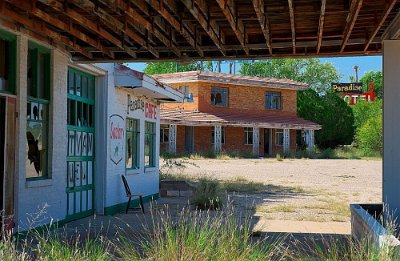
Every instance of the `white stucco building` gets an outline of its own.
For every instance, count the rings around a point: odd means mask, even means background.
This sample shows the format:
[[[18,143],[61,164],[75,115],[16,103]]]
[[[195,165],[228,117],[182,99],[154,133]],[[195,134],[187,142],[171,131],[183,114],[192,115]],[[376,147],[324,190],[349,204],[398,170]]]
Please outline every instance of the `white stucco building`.
[[[71,62],[69,53],[36,40],[25,34],[5,29],[0,27],[0,184],[1,206],[5,211],[5,228],[20,231],[52,222],[64,222],[95,214],[112,214],[125,208],[127,200],[120,175],[125,175],[134,193],[143,193],[146,200],[158,197],[159,185],[158,165],[159,145],[159,103],[182,100],[182,95],[167,85],[162,84],[147,76],[119,64],[80,65]]]

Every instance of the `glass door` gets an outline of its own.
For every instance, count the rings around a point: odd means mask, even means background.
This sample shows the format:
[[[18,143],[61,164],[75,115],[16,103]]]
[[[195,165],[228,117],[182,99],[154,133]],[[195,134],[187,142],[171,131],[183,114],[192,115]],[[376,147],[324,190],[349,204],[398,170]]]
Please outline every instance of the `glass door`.
[[[88,216],[94,214],[94,162],[95,158],[94,149],[94,106],[95,102],[94,93],[94,85],[95,77],[71,68],[68,69],[67,122],[68,139],[67,170],[67,186],[66,190],[67,196],[67,220],[72,220]]]

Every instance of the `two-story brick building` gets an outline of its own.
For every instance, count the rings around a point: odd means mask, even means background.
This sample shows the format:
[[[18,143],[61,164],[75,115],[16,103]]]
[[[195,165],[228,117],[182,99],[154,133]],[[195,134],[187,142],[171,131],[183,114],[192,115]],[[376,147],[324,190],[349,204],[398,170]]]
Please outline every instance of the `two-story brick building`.
[[[242,76],[208,72],[193,71],[158,75],[153,76],[163,83],[167,83],[185,93],[185,103],[172,103],[161,105],[161,129],[160,134],[161,150],[178,153],[208,151],[212,150],[216,152],[225,151],[244,151],[251,152],[255,155],[266,156],[272,156],[278,153],[287,153],[296,149],[296,132],[301,131],[310,150],[314,150],[314,131],[320,129],[320,125],[304,119],[297,117],[297,91],[307,89],[307,84],[285,79],[278,79]]]

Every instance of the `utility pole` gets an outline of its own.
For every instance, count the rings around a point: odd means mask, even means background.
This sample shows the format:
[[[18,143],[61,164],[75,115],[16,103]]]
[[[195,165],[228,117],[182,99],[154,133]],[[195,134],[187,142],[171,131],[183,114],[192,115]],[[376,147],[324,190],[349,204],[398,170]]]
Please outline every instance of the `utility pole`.
[[[354,65],[353,69],[355,70],[355,77],[357,83],[358,81],[358,72],[359,66],[358,65]]]

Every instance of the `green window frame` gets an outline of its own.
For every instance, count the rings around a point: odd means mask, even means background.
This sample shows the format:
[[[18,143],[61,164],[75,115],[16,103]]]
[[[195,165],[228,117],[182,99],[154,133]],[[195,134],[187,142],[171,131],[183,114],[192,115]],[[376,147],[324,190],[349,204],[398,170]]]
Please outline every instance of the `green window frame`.
[[[0,93],[16,94],[16,36],[10,33],[0,30]]]
[[[145,124],[145,167],[155,167],[155,162],[156,154],[155,156],[156,142],[156,123],[146,121]]]
[[[67,104],[68,108],[67,123],[70,126],[75,126],[93,129],[95,122],[94,102],[95,90],[95,76],[88,74],[72,68],[68,68],[68,73],[67,78],[68,84],[67,97],[68,99]]]
[[[28,67],[27,76],[28,80],[27,97],[27,129],[26,133],[27,141],[27,161],[26,178],[29,180],[49,178],[48,167],[49,158],[48,149],[49,117],[50,93],[50,77],[51,73],[50,64],[50,50],[29,41],[28,46]]]
[[[140,121],[137,119],[127,118],[126,121],[126,168],[127,170],[132,169],[137,169],[141,166],[139,166],[140,136],[140,128],[139,130],[140,125]]]

